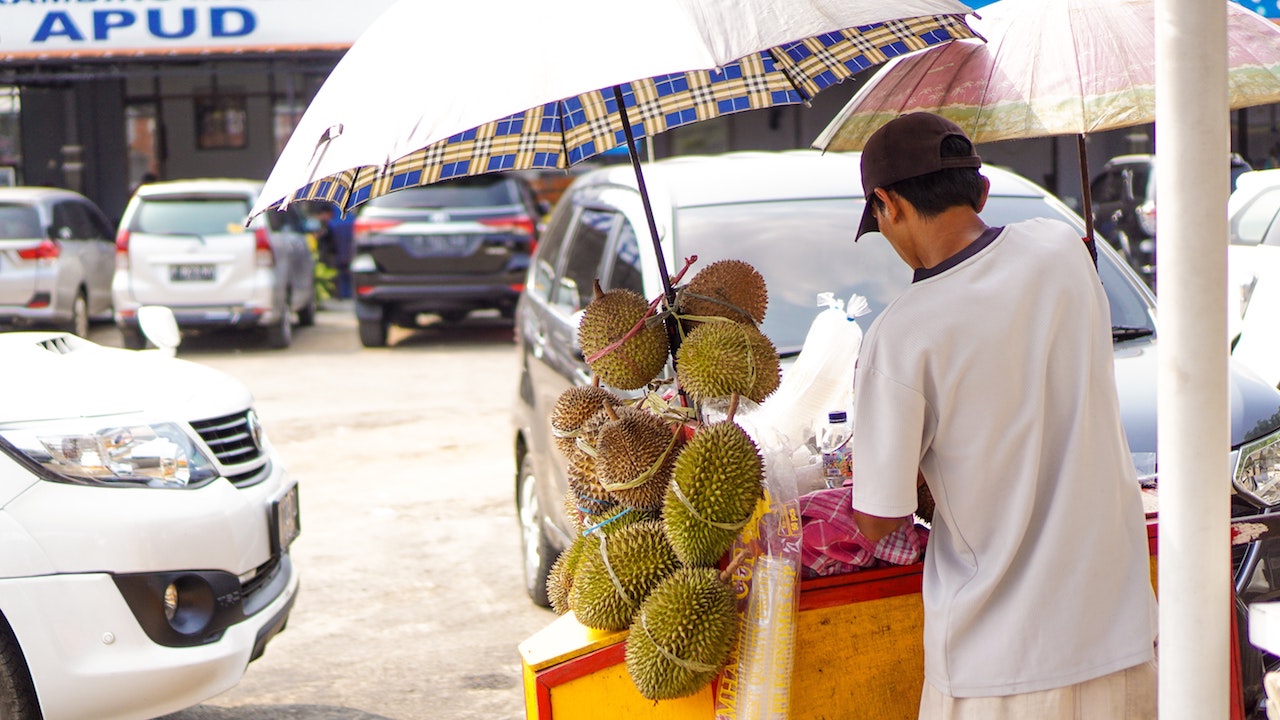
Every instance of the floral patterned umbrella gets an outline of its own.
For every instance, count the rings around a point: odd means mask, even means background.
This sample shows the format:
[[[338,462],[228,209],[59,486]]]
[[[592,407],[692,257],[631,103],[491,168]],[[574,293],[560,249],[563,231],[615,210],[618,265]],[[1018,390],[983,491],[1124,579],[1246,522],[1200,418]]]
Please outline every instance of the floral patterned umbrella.
[[[972,28],[986,40],[963,40],[891,60],[866,83],[818,137],[813,147],[830,150],[860,150],[870,134],[894,116],[915,111],[928,111],[946,116],[961,126],[975,143],[1060,135],[1079,136],[1088,239],[1093,237],[1084,134],[1155,122],[1155,0],[1000,0],[982,8]],[[1229,105],[1233,109],[1280,102],[1280,27],[1234,2],[1219,0],[1228,6]]]

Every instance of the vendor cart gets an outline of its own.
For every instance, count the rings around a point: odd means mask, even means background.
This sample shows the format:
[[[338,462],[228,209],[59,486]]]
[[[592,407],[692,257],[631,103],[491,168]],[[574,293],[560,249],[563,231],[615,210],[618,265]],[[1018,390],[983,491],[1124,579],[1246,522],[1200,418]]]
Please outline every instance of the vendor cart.
[[[920,593],[923,563],[871,569],[841,575],[803,579],[800,584],[790,705],[792,719],[842,718],[852,720],[908,720],[916,718],[923,680],[923,611]],[[690,697],[655,702],[642,697],[633,685],[623,664],[627,631],[605,632],[582,627],[571,613],[560,617],[519,645],[523,666],[526,715],[532,720],[596,720],[602,717],[663,720],[710,720],[716,717],[716,697],[727,677],[723,671],[716,681]],[[1244,720],[1237,653],[1233,651],[1231,720]],[[1158,522],[1154,513],[1147,518],[1153,584],[1156,572]]]

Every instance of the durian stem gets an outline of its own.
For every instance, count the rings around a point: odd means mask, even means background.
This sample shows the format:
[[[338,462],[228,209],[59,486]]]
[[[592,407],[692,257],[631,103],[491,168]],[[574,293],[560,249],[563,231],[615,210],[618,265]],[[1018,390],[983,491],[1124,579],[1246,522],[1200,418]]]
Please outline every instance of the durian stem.
[[[736,391],[731,394],[727,411],[727,422],[734,422],[734,417],[739,406],[740,398],[740,394]]]
[[[736,570],[746,559],[748,554],[746,549],[740,549],[734,555],[724,570],[720,573],[719,578],[722,582],[728,582],[731,578]]]

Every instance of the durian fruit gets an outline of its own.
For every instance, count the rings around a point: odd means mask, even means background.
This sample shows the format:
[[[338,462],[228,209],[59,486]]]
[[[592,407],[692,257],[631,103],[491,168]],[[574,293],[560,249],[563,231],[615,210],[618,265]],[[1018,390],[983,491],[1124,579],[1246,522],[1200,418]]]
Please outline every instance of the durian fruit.
[[[567,444],[564,447],[566,458],[569,464],[585,476],[594,476],[596,472],[595,465],[597,453],[596,446],[599,431],[606,423],[611,422],[616,413],[612,413],[603,407],[584,421],[579,428],[571,446]],[[614,408],[610,404],[607,408]]]
[[[764,462],[756,444],[742,428],[732,421],[722,421],[701,428],[684,447],[677,458],[671,483],[663,507],[664,527],[678,558],[687,566],[714,566],[731,546],[763,495]]]
[[[678,385],[696,401],[727,397],[736,393],[757,403],[761,402],[779,386],[781,375],[778,352],[772,342],[754,326],[722,321],[703,323],[693,330],[682,342],[677,352],[676,364]]]
[[[584,423],[606,405],[617,407],[623,403],[622,399],[602,387],[588,385],[572,387],[562,392],[549,415],[549,420],[556,445],[567,458],[571,458],[578,450],[576,441]]]
[[[736,639],[738,620],[732,590],[713,568],[681,568],[660,583],[644,601],[631,627],[625,652],[625,667],[642,696],[652,700],[671,699],[692,695],[711,682],[726,663]]]
[[[763,321],[768,303],[767,289],[763,276],[750,264],[742,260],[726,259],[711,263],[698,272],[680,292],[679,315],[724,317],[737,322],[757,325]],[[700,322],[695,319],[685,320],[687,329],[694,327]]]
[[[600,483],[613,499],[626,506],[641,509],[657,509],[662,506],[677,454],[680,436],[667,421],[655,414],[638,408],[622,407],[615,410],[610,409],[616,419],[604,424],[596,435],[596,472]]]
[[[579,535],[570,546],[560,553],[550,569],[547,579],[547,595],[553,611],[560,615],[566,614],[569,610],[569,596],[574,574],[585,549],[595,539],[589,540]]]
[[[567,476],[568,493],[578,505],[581,511],[590,514],[599,514],[618,503],[601,484],[594,470],[585,470],[579,465],[570,465],[566,468]]]
[[[678,561],[667,540],[660,521],[646,520],[626,525],[612,532],[593,534],[577,565],[568,596],[568,603],[580,623],[591,628],[605,630],[620,630],[628,627],[641,603],[654,587],[678,567]]]
[[[660,522],[660,513],[637,511],[612,503],[589,513],[582,513],[580,508],[568,504],[567,509],[575,520],[574,542],[558,556],[548,576],[547,593],[553,609],[561,615],[569,610],[568,593],[581,556],[587,552],[596,552],[600,536],[614,533],[626,526],[642,522]],[[572,494],[566,494],[567,503],[572,500]]]
[[[662,322],[651,319],[636,334],[605,354],[589,362],[590,367],[603,383],[619,389],[629,390],[642,388],[661,373],[669,357],[669,345],[666,330]],[[621,287],[602,292],[597,281],[595,299],[585,308],[578,330],[579,341],[584,357],[589,358],[626,336],[648,313],[649,303],[639,294]]]

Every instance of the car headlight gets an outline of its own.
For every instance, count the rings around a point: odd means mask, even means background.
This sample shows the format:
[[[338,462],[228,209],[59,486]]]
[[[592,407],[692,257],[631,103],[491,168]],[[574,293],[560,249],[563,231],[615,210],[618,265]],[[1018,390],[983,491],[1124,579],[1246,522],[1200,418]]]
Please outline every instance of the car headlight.
[[[1264,507],[1269,507],[1280,503],[1280,431],[1249,443],[1240,449],[1233,476],[1233,483],[1238,492]]]
[[[112,422],[99,419],[25,424],[21,426],[0,427],[0,447],[42,470],[41,475],[50,480],[86,485],[173,488],[198,486],[218,477],[218,472],[211,461],[189,436],[175,423]]]

